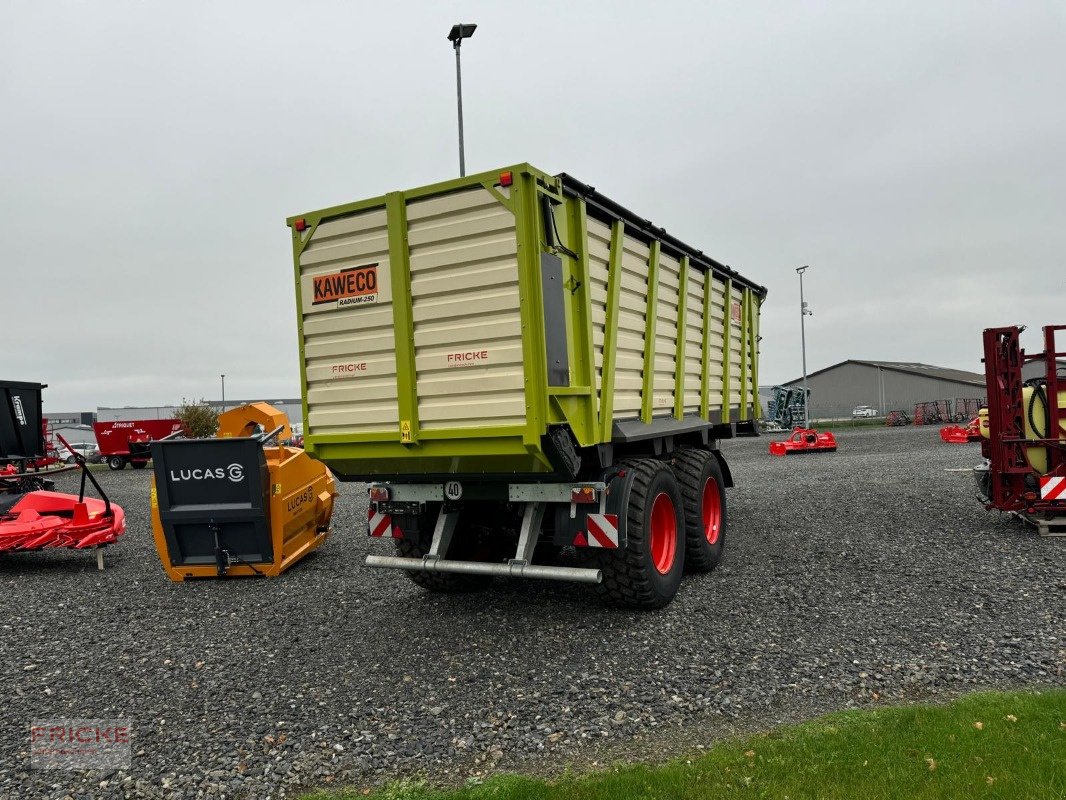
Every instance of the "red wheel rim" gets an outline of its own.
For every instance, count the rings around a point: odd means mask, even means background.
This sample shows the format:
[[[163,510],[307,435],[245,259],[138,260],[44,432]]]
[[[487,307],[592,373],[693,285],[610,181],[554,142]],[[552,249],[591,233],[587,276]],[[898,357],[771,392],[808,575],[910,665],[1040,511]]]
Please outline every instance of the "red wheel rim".
[[[721,524],[721,506],[719,490],[715,478],[709,477],[705,484],[702,496],[702,518],[707,542],[712,546],[716,544],[720,536]]]
[[[669,495],[662,491],[654,499],[651,512],[651,555],[653,564],[658,572],[665,575],[670,572],[675,560],[677,543],[677,528],[675,507]]]

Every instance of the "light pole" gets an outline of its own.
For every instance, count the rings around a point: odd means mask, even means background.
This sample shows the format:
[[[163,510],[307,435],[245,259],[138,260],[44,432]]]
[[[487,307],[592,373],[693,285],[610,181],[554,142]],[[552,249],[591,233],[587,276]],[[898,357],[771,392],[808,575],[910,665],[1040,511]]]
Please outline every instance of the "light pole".
[[[225,412],[225,374],[221,374],[221,393],[222,411]]]
[[[801,338],[802,364],[803,371],[804,423],[805,428],[809,428],[809,413],[808,406],[809,398],[807,382],[807,372],[805,342],[805,316],[813,314],[804,299],[803,286],[803,274],[810,267],[808,265],[795,269],[799,276],[800,286]]]
[[[462,100],[460,51],[463,39],[472,37],[477,25],[470,23],[460,23],[452,26],[447,38],[452,42],[455,53],[457,82],[458,124],[460,177],[465,176],[466,172],[465,165]]]

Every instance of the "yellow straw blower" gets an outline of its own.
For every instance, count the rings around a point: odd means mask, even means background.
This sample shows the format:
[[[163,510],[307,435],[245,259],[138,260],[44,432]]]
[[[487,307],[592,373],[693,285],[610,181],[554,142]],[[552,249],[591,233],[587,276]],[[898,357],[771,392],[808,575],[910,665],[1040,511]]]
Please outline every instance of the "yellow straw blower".
[[[292,437],[286,415],[268,404],[256,403],[236,408],[220,415],[216,438],[162,440],[151,443],[154,472],[151,500],[154,539],[166,573],[174,582],[196,577],[276,576],[322,544],[329,535],[333,503],[336,496],[334,477],[325,466],[306,455],[302,449],[281,444]]]

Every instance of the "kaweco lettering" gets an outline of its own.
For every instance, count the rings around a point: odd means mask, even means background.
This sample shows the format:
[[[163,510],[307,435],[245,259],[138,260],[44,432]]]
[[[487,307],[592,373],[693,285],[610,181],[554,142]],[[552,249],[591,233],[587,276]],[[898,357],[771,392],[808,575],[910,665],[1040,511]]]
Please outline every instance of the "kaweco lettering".
[[[368,265],[347,268],[335,273],[313,277],[313,305],[335,302],[339,306],[376,302],[378,293],[377,263]]]

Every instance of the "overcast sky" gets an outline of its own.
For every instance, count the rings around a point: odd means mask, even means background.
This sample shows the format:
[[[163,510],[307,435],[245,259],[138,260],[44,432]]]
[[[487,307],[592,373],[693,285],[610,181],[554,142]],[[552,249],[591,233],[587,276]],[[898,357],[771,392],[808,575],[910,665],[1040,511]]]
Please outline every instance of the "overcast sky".
[[[0,37],[0,211],[6,233],[0,288],[0,378],[46,382],[45,410],[92,410],[98,406],[158,404],[218,395],[223,372],[228,398],[295,397],[299,387],[291,251],[286,216],[457,176],[454,58],[445,33],[458,20],[479,24],[463,53],[468,170],[473,172],[525,160],[547,171],[570,173],[770,289],[763,311],[761,383],[795,378],[800,370],[797,266],[808,264],[808,363],[811,371],[848,358],[910,360],[980,371],[980,331],[995,325],[1066,323],[1066,2],[715,3],[447,2],[2,2]]]

